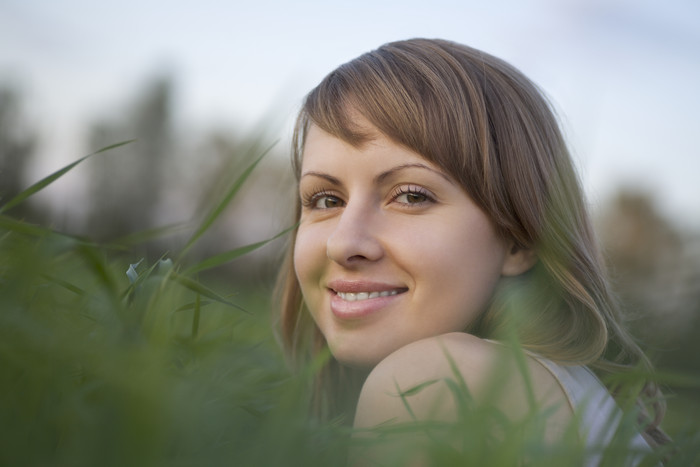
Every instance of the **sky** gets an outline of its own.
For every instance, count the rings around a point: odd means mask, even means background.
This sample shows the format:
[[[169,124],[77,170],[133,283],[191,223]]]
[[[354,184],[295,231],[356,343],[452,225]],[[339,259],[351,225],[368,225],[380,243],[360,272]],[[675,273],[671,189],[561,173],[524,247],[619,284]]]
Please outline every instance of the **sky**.
[[[272,122],[284,136],[304,95],[335,67],[386,42],[413,37],[439,37],[467,44],[498,56],[516,66],[543,88],[558,111],[591,204],[596,208],[621,186],[639,186],[653,195],[661,209],[676,222],[700,229],[700,150],[696,141],[700,128],[700,2],[689,0],[652,1],[648,0],[429,0],[282,1],[278,0],[177,2],[161,0],[90,1],[86,0],[0,0],[0,81],[17,83],[25,98],[28,115],[43,132],[39,161],[31,177],[37,178],[96,148],[85,148],[84,126],[97,118],[109,118],[149,78],[167,70],[176,78],[178,122],[193,131],[213,127],[254,128],[263,121]]]

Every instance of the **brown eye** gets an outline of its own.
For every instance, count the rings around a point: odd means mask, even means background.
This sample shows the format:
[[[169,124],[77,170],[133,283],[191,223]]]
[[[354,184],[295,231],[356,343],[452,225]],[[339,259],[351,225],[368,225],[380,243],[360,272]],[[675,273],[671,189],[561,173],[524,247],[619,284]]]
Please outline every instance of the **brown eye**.
[[[400,187],[393,193],[393,201],[400,204],[409,206],[425,204],[423,203],[434,201],[430,194],[426,190],[418,186],[410,185],[408,186]]]
[[[334,196],[330,195],[321,195],[316,198],[313,203],[313,208],[318,209],[328,209],[340,207],[343,205],[342,201],[338,198]]]
[[[423,202],[427,200],[427,198],[424,194],[418,193],[404,193],[396,198],[397,202],[408,204],[415,204]]]

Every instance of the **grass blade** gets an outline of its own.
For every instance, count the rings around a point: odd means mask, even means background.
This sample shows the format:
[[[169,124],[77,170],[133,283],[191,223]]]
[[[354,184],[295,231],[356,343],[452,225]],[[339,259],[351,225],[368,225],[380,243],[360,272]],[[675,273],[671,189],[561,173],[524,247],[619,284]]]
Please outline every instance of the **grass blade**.
[[[142,244],[155,239],[162,239],[163,237],[177,233],[186,229],[188,224],[184,223],[175,223],[169,225],[157,227],[126,235],[115,240],[112,243],[122,246],[130,246]]]
[[[197,264],[187,269],[183,274],[188,275],[218,266],[231,261],[243,255],[253,251],[271,242],[293,230],[298,225],[296,224],[265,240],[246,245],[208,258]]]
[[[29,197],[38,192],[49,185],[89,157],[127,144],[132,142],[135,140],[129,140],[104,147],[79,159],[35,183],[14,197],[2,206],[0,206],[0,213],[8,210],[19,204]]]
[[[201,295],[216,301],[240,310],[246,313],[250,314],[250,312],[242,307],[228,300],[202,284],[180,274],[172,273],[171,278],[187,288]]]
[[[208,214],[204,219],[199,227],[186,244],[181,254],[182,258],[194,244],[209,228],[219,217],[240,189],[251,173],[265,155],[267,155],[275,143],[267,148],[261,155],[252,162],[238,178],[227,192],[223,198]]]
[[[81,288],[71,283],[56,277],[51,276],[47,274],[42,274],[41,277],[70,291],[77,295],[82,296],[88,296],[87,292]]]
[[[400,388],[397,382],[395,380],[394,382],[395,386],[398,394],[401,399],[402,403],[404,407],[407,411],[412,420],[417,420],[417,418],[406,398],[406,396],[402,390]]]
[[[436,379],[432,379],[416,385],[406,390],[400,392],[400,396],[411,396],[416,394],[420,392],[425,388],[434,384],[441,380]]]
[[[53,235],[70,239],[80,244],[90,244],[90,241],[84,238],[63,233],[23,221],[17,220],[9,216],[0,214],[0,228],[9,232],[36,237],[43,237]]]
[[[195,339],[198,333],[200,320],[201,310],[200,303],[201,305],[201,295],[197,294],[195,298],[195,304],[193,318],[191,334],[191,339]]]
[[[184,311],[193,310],[198,306],[200,310],[204,307],[210,305],[215,302],[206,300],[201,300],[197,303],[193,302],[187,303],[175,309],[175,312],[180,312]]]

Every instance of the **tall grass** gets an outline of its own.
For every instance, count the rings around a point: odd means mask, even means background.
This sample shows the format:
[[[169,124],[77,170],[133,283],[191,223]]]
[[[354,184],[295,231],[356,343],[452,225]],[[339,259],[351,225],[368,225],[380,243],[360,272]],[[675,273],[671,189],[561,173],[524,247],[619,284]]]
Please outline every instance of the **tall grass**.
[[[81,162],[84,158],[43,179],[0,207],[0,465],[56,465],[145,466],[174,465],[326,466],[343,465],[348,457],[392,438],[399,447],[384,461],[401,466],[416,444],[403,442],[418,433],[429,443],[421,452],[434,465],[513,465],[518,462],[547,465],[579,464],[585,454],[575,442],[552,447],[542,441],[543,411],[534,411],[530,419],[514,425],[492,410],[463,410],[457,424],[418,423],[385,427],[350,437],[350,428],[338,421],[321,422],[308,418],[308,397],[313,368],[294,375],[288,370],[272,332],[267,297],[238,294],[234,283],[223,291],[197,280],[197,273],[231,260],[266,244],[270,239],[222,253],[195,264],[185,264],[186,254],[226,208],[259,160],[255,160],[231,185],[198,226],[181,252],[148,263],[124,245],[102,245],[9,217],[4,213],[50,184]],[[698,433],[692,432],[680,441],[672,465],[687,465],[698,460]],[[470,407],[468,394],[461,390],[457,380],[451,387],[460,407]],[[608,465],[614,465],[624,447],[624,432],[618,445],[609,448]],[[410,396],[421,390],[415,387],[403,394],[410,407]],[[659,456],[649,455],[648,463],[653,466]]]

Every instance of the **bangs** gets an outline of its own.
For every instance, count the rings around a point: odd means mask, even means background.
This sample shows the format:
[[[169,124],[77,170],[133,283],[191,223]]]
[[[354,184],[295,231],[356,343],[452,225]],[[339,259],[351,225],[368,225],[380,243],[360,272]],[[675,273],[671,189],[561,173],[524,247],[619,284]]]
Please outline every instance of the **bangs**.
[[[392,141],[418,154],[450,176],[494,223],[501,234],[515,239],[519,245],[534,245],[540,236],[550,190],[545,175],[566,151],[549,109],[534,85],[512,66],[481,51],[447,41],[418,39],[387,44],[343,65],[328,75],[307,96],[299,116],[295,133],[293,163],[297,177],[300,171],[306,134],[312,123],[327,133],[357,147],[372,139],[377,131]]]
[[[339,70],[329,75],[323,82],[308,95],[302,113],[305,118],[304,125],[304,133],[308,130],[309,123],[313,123],[326,132],[356,147],[360,147],[373,138],[373,132],[367,126],[361,125],[360,121],[364,119],[376,126],[366,115],[367,111],[361,104],[367,100],[365,96],[360,95],[351,87],[352,80],[347,80]]]
[[[356,147],[372,140],[378,131],[392,141],[413,151],[439,167],[464,187],[475,185],[467,180],[474,178],[481,165],[477,132],[469,110],[468,101],[456,75],[460,66],[454,59],[446,60],[447,53],[433,44],[426,50],[405,49],[397,44],[390,44],[361,56],[337,69],[326,77],[307,97],[297,123],[295,147],[295,165],[300,166],[305,136],[311,122],[328,133]],[[454,77],[450,80],[444,80],[444,74]]]

